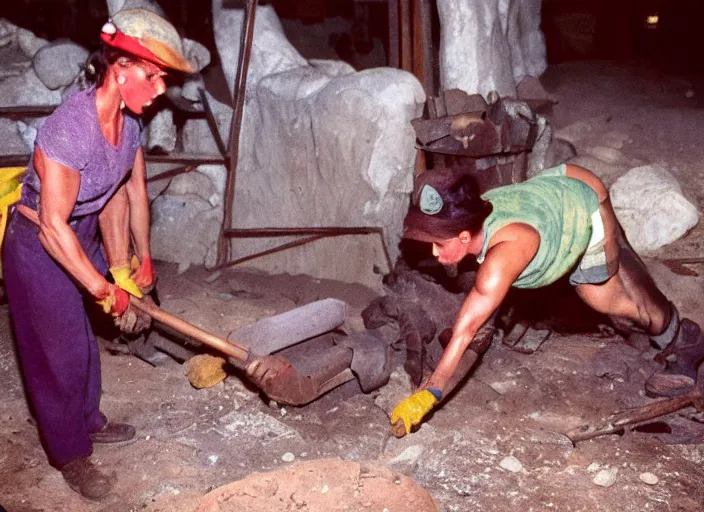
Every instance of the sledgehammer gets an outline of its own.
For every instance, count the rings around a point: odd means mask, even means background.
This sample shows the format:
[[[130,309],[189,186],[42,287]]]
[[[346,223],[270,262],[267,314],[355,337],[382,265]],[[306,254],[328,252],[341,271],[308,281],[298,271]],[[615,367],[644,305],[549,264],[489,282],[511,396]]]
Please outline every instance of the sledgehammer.
[[[207,332],[172,314],[168,313],[154,304],[145,302],[133,296],[129,296],[131,305],[152,318],[177,332],[193,339],[217,350],[228,356],[228,362],[237,368],[244,369],[247,363],[252,361],[253,357],[250,351],[238,344],[212,334]]]

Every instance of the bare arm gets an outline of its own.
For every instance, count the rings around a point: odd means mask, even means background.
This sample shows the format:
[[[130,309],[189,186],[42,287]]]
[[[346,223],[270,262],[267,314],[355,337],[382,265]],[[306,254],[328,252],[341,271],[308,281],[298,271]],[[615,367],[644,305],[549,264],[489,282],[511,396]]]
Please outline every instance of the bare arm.
[[[118,190],[105,206],[99,216],[99,221],[103,244],[110,268],[129,264],[130,250],[130,237],[129,224],[130,206],[125,184],[118,189]]]
[[[39,222],[39,239],[45,249],[73,278],[96,298],[101,299],[111,292],[107,281],[92,264],[79,242],[74,232],[68,224],[68,220],[75,206],[80,187],[80,173],[46,157],[40,149],[36,148],[34,156],[34,163],[41,182]]]
[[[146,166],[142,149],[138,148],[131,175],[125,186],[129,202],[129,223],[135,247],[135,251],[141,262],[146,258],[151,259],[150,244],[150,213],[146,185]]]
[[[449,392],[448,383],[451,379],[455,383],[461,379],[453,378],[461,359],[480,327],[487,321],[502,302],[512,285],[537,252],[540,240],[539,236],[533,228],[523,224],[514,224],[502,229],[495,235],[499,240],[488,251],[485,260],[479,268],[474,286],[462,305],[453,329],[453,335],[436,369],[428,381],[427,386],[438,389],[445,395]],[[471,367],[462,368],[465,374]]]

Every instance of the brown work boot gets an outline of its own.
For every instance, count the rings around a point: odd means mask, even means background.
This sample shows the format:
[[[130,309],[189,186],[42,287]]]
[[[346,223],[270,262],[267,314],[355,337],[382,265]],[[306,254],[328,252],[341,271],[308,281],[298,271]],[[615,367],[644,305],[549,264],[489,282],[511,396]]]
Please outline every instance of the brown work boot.
[[[656,360],[665,364],[665,368],[651,375],[645,384],[646,393],[652,397],[662,396],[667,397],[677,396],[693,389],[696,382],[698,368],[704,359],[704,337],[699,326],[694,322],[686,318],[680,322],[676,337],[670,345],[660,354],[656,356]]]
[[[98,500],[108,494],[113,487],[112,478],[99,470],[94,466],[88,457],[79,457],[62,466],[60,470],[64,479],[72,490],[77,492],[87,499]]]
[[[100,431],[89,434],[90,439],[93,443],[102,444],[117,443],[129,441],[135,438],[136,432],[135,428],[129,424],[121,423],[113,423],[107,422]]]

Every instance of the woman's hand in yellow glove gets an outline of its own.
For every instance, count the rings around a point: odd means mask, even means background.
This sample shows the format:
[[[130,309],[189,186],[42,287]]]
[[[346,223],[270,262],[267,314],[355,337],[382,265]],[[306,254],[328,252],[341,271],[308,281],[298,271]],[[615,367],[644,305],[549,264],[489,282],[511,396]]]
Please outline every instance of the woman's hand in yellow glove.
[[[143,295],[138,285],[134,281],[131,276],[131,269],[129,264],[122,265],[109,268],[109,270],[115,282],[115,284],[130,294],[138,298],[142,298]]]
[[[395,429],[398,422],[402,422],[406,434],[410,434],[412,427],[419,424],[427,413],[430,412],[435,405],[441,398],[442,394],[439,390],[432,388],[428,388],[417,392],[411,396],[401,401],[394,409],[391,416],[391,423],[395,435],[403,434]]]

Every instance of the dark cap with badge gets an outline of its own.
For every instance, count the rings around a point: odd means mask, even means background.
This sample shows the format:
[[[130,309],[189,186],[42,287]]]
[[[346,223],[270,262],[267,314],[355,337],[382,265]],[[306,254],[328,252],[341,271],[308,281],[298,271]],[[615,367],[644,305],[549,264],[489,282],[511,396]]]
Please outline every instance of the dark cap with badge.
[[[491,204],[481,198],[476,180],[464,168],[442,168],[425,171],[416,178],[408,214],[405,219],[403,237],[428,242],[440,241],[455,237],[463,230],[475,231],[491,211]]]

